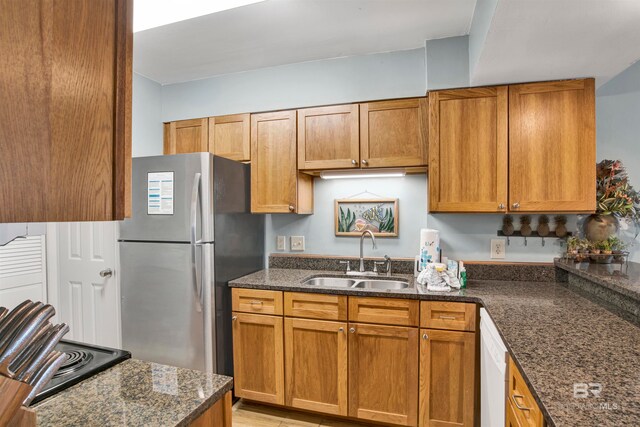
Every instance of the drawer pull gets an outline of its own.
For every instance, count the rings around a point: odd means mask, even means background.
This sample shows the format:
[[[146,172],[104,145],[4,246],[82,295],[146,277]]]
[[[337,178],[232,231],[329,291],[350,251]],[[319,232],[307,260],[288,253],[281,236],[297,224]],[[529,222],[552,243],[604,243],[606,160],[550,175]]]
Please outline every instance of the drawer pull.
[[[350,327],[349,332],[353,334],[354,332],[355,334],[356,330],[355,328],[351,328]]]
[[[449,320],[456,320],[458,319],[454,316],[448,316],[440,315],[439,317],[440,319]]]
[[[340,327],[338,331],[342,333],[344,332],[344,328],[342,327]]]
[[[262,306],[263,304],[263,302],[261,301],[254,301],[256,300],[250,302],[251,305],[258,305]]]
[[[428,338],[428,336],[425,332],[422,337],[424,339],[422,340],[427,340]]]
[[[237,316],[233,316],[232,319],[232,321],[236,321],[237,320]]]
[[[526,411],[531,411],[531,408],[530,408],[523,406],[522,406],[518,403],[517,398],[523,399],[525,397],[522,395],[513,394],[512,396],[512,400],[514,404],[519,410]]]

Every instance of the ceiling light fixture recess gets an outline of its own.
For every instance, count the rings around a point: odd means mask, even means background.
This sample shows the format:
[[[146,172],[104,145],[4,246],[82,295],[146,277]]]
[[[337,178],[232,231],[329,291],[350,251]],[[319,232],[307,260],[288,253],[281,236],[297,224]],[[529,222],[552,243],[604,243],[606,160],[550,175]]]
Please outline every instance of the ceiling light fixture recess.
[[[403,169],[373,169],[369,170],[345,170],[323,171],[319,174],[322,179],[346,179],[379,178],[400,177],[404,177],[407,172]]]
[[[134,3],[134,32],[137,32],[185,20],[247,5],[264,1],[264,0],[184,0],[178,1],[174,0],[136,0]]]

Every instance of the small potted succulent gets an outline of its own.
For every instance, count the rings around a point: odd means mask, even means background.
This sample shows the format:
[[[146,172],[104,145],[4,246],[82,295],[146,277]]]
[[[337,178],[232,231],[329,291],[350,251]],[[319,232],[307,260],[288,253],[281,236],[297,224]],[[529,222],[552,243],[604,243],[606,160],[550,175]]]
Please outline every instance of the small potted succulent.
[[[590,251],[590,242],[586,239],[579,239],[578,244],[578,258],[580,262],[584,262],[584,261],[588,260]]]
[[[623,251],[627,246],[621,239],[614,235],[609,237],[608,241],[613,255],[613,261],[617,263],[623,263],[624,261]]]
[[[579,247],[580,243],[580,239],[576,236],[572,236],[567,239],[567,252],[572,255],[574,255],[578,254]]]
[[[596,243],[596,246],[600,251],[601,256],[597,257],[596,262],[603,264],[610,264],[613,258],[612,253],[611,246],[609,240],[600,241]]]

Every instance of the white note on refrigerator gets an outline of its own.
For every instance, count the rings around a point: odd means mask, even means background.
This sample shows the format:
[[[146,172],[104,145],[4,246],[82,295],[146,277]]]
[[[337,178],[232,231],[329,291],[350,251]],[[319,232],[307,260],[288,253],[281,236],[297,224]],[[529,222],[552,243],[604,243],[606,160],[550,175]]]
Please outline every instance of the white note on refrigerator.
[[[148,175],[147,213],[150,215],[173,215],[174,211],[174,172],[149,172]]]

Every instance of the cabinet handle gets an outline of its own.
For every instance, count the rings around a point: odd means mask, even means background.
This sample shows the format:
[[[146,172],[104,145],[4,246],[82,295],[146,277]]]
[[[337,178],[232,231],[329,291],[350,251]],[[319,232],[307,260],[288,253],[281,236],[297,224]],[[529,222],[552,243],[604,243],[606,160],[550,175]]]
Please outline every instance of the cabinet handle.
[[[427,340],[428,338],[428,336],[425,332],[422,336],[423,340]]]
[[[512,396],[512,400],[517,408],[520,410],[525,411],[529,411],[532,409],[527,407],[526,407],[519,404],[516,399],[519,398],[523,399],[525,397],[522,395],[513,394]]]
[[[233,316],[232,319],[232,321],[236,321],[237,320],[237,316]]]
[[[354,159],[352,159],[351,162],[354,166],[355,165],[357,164],[357,161]]]
[[[362,163],[363,165],[367,165],[368,163],[368,161],[364,159],[363,158]]]
[[[457,320],[457,318],[453,316],[448,316],[440,315],[439,318],[445,320]]]
[[[502,210],[505,209],[505,205],[502,203],[500,203],[498,207],[501,211]]]
[[[513,203],[512,207],[515,209],[518,209],[520,206],[519,202],[514,202],[516,203]]]
[[[290,212],[294,212],[295,211],[295,207],[293,205],[289,205],[289,207],[288,207]]]
[[[262,306],[263,304],[263,302],[261,301],[254,301],[256,300],[250,302],[251,305],[258,305]]]
[[[344,333],[344,328],[342,327],[340,327],[338,331],[342,333],[343,331]]]
[[[355,328],[351,328],[350,327],[349,332],[353,334],[354,332],[355,334],[356,330]]]

